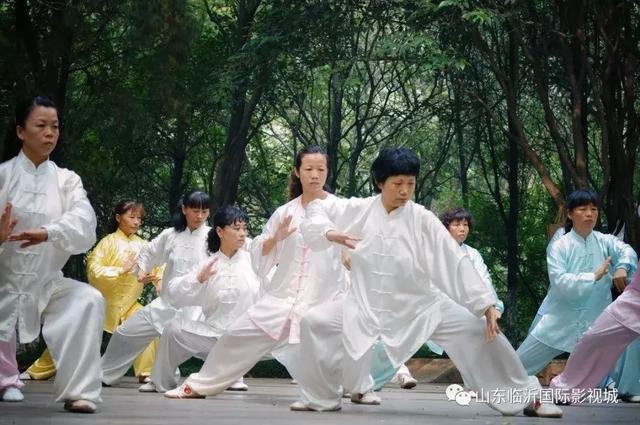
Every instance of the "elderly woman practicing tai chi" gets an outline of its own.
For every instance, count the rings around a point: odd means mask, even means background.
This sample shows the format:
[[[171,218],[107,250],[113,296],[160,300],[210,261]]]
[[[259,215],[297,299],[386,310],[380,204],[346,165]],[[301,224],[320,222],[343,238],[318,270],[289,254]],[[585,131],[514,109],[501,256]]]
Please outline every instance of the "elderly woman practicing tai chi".
[[[379,195],[368,198],[340,199],[332,204],[317,200],[309,205],[301,228],[307,243],[314,251],[344,246],[351,250],[351,285],[344,299],[312,309],[301,322],[301,357],[308,361],[297,377],[301,391],[301,399],[290,406],[291,410],[340,410],[343,390],[365,394],[373,387],[373,381],[370,375],[373,344],[380,339],[392,364],[396,367],[403,363],[428,339],[443,347],[460,371],[467,387],[474,390],[520,390],[534,393],[541,388],[535,376],[528,376],[507,339],[499,333],[495,295],[482,280],[469,259],[433,213],[411,201],[419,172],[419,159],[406,147],[382,150],[372,165],[372,181]],[[515,414],[523,409],[528,416],[559,417],[563,413],[557,406],[526,399],[489,404],[504,414]],[[444,292],[450,299],[439,296],[430,289],[432,285]]]

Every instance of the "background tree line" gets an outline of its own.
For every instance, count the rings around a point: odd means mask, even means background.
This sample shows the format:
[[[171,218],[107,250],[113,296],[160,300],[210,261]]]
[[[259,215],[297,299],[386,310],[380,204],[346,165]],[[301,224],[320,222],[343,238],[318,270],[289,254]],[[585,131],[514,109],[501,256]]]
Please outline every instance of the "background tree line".
[[[80,173],[99,218],[101,236],[112,204],[123,197],[144,200],[147,210],[145,234],[150,238],[168,223],[171,212],[183,190],[201,186],[212,194],[212,208],[235,201],[251,215],[251,231],[256,234],[274,209],[286,200],[286,183],[295,153],[303,144],[320,143],[331,155],[328,184],[340,196],[370,195],[369,165],[381,147],[403,145],[414,149],[423,161],[415,200],[438,212],[455,204],[470,208],[477,222],[468,243],[482,251],[506,310],[503,326],[514,343],[522,339],[547,287],[545,252],[548,226],[563,220],[563,197],[576,188],[595,189],[602,203],[601,230],[620,233],[637,249],[640,245],[640,221],[638,213],[639,64],[640,7],[636,1],[396,0],[165,0],[135,1],[11,0],[0,3],[0,150],[5,160],[17,151],[12,114],[17,101],[35,93],[46,93],[61,107],[63,132],[53,160]],[[83,273],[79,261],[72,273]]]

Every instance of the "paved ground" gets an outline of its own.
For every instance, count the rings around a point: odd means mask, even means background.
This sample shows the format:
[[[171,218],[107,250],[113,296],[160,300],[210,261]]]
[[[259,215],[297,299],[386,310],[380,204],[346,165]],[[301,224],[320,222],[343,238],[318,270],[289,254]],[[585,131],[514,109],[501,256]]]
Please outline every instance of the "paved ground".
[[[423,384],[412,390],[402,390],[393,386],[384,389],[380,394],[384,400],[382,406],[357,406],[345,400],[342,412],[326,413],[289,412],[287,406],[297,398],[297,388],[287,380],[277,379],[246,379],[250,389],[245,393],[227,393],[204,400],[168,400],[157,394],[143,394],[136,391],[138,384],[127,377],[120,387],[105,388],[103,392],[103,403],[98,414],[92,415],[71,414],[64,411],[61,403],[54,403],[51,398],[52,382],[29,382],[24,390],[27,401],[20,403],[0,403],[0,424],[39,425],[107,424],[112,425],[154,425],[167,424],[174,425],[277,424],[296,425],[305,424],[358,425],[389,424],[419,424],[450,425],[455,423],[488,425],[539,424],[543,423],[592,425],[611,424],[640,424],[640,404],[595,404],[564,407],[564,418],[543,420],[521,416],[503,417],[484,405],[473,402],[470,406],[461,406],[446,400],[445,385]]]

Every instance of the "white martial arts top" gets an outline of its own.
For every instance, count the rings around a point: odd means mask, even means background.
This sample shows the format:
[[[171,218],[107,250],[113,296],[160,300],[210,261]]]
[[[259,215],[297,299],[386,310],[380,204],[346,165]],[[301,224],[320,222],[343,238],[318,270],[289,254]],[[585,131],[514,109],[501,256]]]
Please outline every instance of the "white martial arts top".
[[[144,308],[153,326],[160,334],[168,322],[176,317],[177,311],[170,296],[167,283],[177,277],[190,273],[195,266],[208,257],[207,250],[207,237],[210,227],[204,224],[191,232],[187,227],[184,231],[178,232],[172,227],[165,230],[142,249],[137,259],[139,268],[148,274],[154,267],[166,264],[162,279],[163,283],[160,295]],[[186,307],[181,310],[182,317],[191,320],[197,320],[201,318],[202,311],[200,307]]]
[[[204,321],[183,321],[183,329],[196,334],[211,337],[220,337],[234,320],[246,311],[256,301],[260,286],[260,281],[253,269],[249,252],[241,249],[230,258],[219,250],[196,266],[192,272],[168,282],[170,297],[176,307],[197,306],[201,307],[205,318]],[[218,258],[215,268],[216,273],[208,281],[201,283],[197,280],[197,276],[202,267],[209,262],[211,258]]]
[[[345,299],[343,327],[343,342],[348,353],[354,360],[359,358],[380,338],[393,365],[397,367],[409,358],[431,335],[441,320],[439,304],[443,298],[431,289],[431,284],[477,316],[482,316],[488,307],[495,304],[495,296],[482,280],[467,256],[434,214],[420,205],[411,202],[387,214],[379,195],[368,198],[335,199],[330,203],[316,200],[307,206],[307,218],[302,224],[302,232],[307,243],[313,249],[324,249],[337,246],[326,239],[326,232],[334,229],[362,238],[351,252],[351,285]]]
[[[464,243],[460,245],[462,249],[469,257],[474,267],[481,277],[487,286],[493,293],[495,297],[496,301],[496,308],[500,313],[504,313],[504,304],[499,298],[492,283],[492,280],[488,268],[485,263],[479,251],[476,249]]]
[[[39,336],[42,312],[48,304],[57,282],[64,277],[61,270],[71,255],[84,253],[96,242],[96,218],[79,176],[72,171],[62,168],[48,160],[36,167],[21,151],[18,156],[0,165],[0,208],[4,209],[7,201],[13,204],[12,218],[19,219],[13,233],[41,228],[47,229],[48,238],[46,242],[26,248],[19,248],[23,241],[0,244],[0,340],[9,341],[15,331],[17,322],[20,342],[27,343]]]
[[[347,285],[347,279],[342,261],[340,248],[336,246],[321,252],[311,251],[304,242],[299,227],[305,215],[305,210],[302,206],[300,196],[277,209],[267,222],[261,235],[254,239],[251,248],[253,266],[259,276],[265,278],[273,267],[277,265],[275,273],[269,283],[265,280],[265,286],[261,292],[261,298],[248,311],[251,320],[272,338],[277,340],[281,338],[288,320],[291,320],[289,335],[289,343],[299,343],[299,322],[302,315],[310,308],[328,301],[334,300],[345,292]],[[266,257],[262,255],[263,242],[275,233],[280,222],[289,215],[293,216],[290,227],[298,227],[297,231],[278,243]],[[330,206],[339,199],[329,194],[324,202]]]

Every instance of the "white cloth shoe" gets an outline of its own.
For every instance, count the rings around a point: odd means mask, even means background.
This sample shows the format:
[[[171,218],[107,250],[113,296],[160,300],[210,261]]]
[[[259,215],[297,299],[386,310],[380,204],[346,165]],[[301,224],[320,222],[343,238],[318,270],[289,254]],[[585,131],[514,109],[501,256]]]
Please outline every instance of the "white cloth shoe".
[[[538,399],[524,408],[523,413],[526,416],[548,418],[561,418],[563,414],[562,410],[554,404],[550,403],[541,403]]]
[[[184,383],[173,390],[170,390],[164,393],[164,396],[168,398],[179,399],[204,399],[206,396],[200,394],[194,391],[190,386]]]
[[[620,395],[620,399],[625,402],[630,403],[640,403],[640,395],[637,395],[625,394],[621,396]]]
[[[150,382],[151,382],[151,380],[150,376],[139,376],[138,379],[139,383],[142,384],[146,384]]]
[[[248,385],[243,382],[242,380],[238,380],[231,385],[226,389],[229,391],[247,391],[248,389]]]
[[[95,413],[97,407],[95,403],[89,400],[80,399],[78,400],[66,400],[64,405],[64,409],[71,412],[76,413]]]
[[[23,372],[19,374],[19,379],[22,380],[33,380],[33,379],[30,374],[26,371]]]
[[[20,402],[24,400],[24,396],[22,392],[18,388],[14,387],[7,387],[2,394],[1,400],[4,402]]]
[[[399,384],[401,388],[406,389],[410,389],[414,388],[417,384],[417,380],[412,376],[407,374],[400,374],[398,378]]]
[[[315,410],[311,408],[301,401],[298,400],[291,404],[289,407],[291,411],[315,411]]]
[[[297,411],[304,412],[315,411],[317,410],[310,407],[303,402],[299,400],[290,405],[289,407],[291,411]],[[338,406],[334,408],[327,411],[340,411],[342,406]]]
[[[153,393],[157,392],[157,389],[154,383],[150,381],[146,383],[145,383],[138,388],[139,392],[148,393]]]
[[[351,402],[356,404],[371,405],[380,405],[382,401],[380,397],[376,395],[373,391],[369,391],[363,394],[355,394],[351,396]]]

